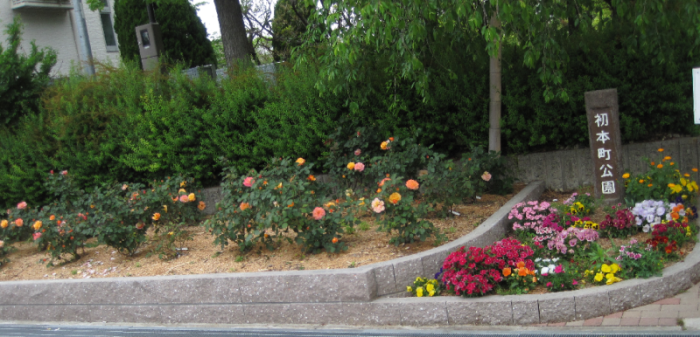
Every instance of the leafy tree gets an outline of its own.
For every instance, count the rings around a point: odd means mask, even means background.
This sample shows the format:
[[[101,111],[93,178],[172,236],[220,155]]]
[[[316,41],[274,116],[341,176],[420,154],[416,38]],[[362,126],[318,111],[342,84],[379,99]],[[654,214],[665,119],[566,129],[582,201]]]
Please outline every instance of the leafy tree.
[[[272,24],[273,37],[272,42],[273,54],[275,61],[288,60],[291,52],[294,47],[302,46],[303,40],[303,35],[306,31],[308,23],[308,18],[313,11],[313,7],[305,4],[303,0],[278,0],[275,6],[275,15]]]
[[[633,33],[620,39],[620,48],[627,48],[629,52],[653,54],[655,62],[663,62],[673,50],[663,47],[676,39],[685,38],[693,45],[690,52],[696,52],[700,42],[700,3],[695,0],[648,0],[642,1],[614,0],[499,0],[422,0],[391,1],[369,0],[324,0],[311,17],[305,42],[306,52],[297,60],[300,64],[317,58],[323,66],[317,87],[320,91],[346,95],[351,111],[357,111],[372,93],[383,89],[367,80],[373,75],[362,70],[376,60],[385,60],[383,71],[393,78],[385,87],[391,87],[392,83],[407,82],[426,100],[430,100],[428,87],[430,75],[441,71],[457,77],[450,64],[435,64],[436,55],[449,51],[453,47],[461,47],[457,52],[471,54],[486,51],[491,58],[491,94],[490,123],[492,129],[499,130],[500,110],[500,51],[506,45],[523,51],[522,63],[537,70],[538,77],[545,88],[543,95],[547,101],[554,99],[568,100],[568,93],[562,88],[563,68],[569,59],[561,42],[575,38],[577,33],[602,29],[609,25],[629,25],[634,27]],[[316,0],[307,0],[308,4],[316,5]]]
[[[22,25],[18,14],[6,28],[4,32],[7,37],[7,43],[6,50],[0,43],[0,126],[12,126],[22,115],[32,112],[36,112],[39,104],[39,98],[50,79],[49,75],[56,62],[56,52],[49,48],[39,49],[32,40],[29,55],[19,53],[22,31]]]
[[[187,0],[169,0],[158,4],[154,4],[156,20],[159,24],[162,34],[164,50],[162,54],[171,61],[178,62],[183,62],[189,66],[196,66],[210,64],[216,64],[216,56],[207,35],[206,29],[197,15],[196,10]],[[114,5],[115,17],[115,29],[119,37],[119,47],[122,59],[130,61],[140,61],[139,51],[134,28],[139,25],[149,23],[145,0],[117,0]]]

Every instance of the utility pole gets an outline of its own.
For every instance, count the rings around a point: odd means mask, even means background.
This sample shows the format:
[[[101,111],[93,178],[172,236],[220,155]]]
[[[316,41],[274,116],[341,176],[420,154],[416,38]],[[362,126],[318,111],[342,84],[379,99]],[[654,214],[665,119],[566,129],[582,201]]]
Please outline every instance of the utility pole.
[[[82,65],[85,73],[90,76],[94,76],[95,72],[92,53],[83,10],[81,0],[72,0],[72,4],[75,12],[75,17],[74,17],[79,36],[80,54],[80,58],[85,64]]]

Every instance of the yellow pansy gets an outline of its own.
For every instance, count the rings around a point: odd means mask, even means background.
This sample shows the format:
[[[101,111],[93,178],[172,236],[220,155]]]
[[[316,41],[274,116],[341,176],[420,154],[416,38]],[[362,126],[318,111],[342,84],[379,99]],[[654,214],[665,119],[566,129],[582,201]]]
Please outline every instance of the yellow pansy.
[[[430,297],[434,296],[435,294],[435,290],[429,290],[428,293]]]
[[[604,277],[603,273],[597,273],[594,278],[595,281],[598,282],[602,281],[603,277]]]
[[[601,267],[601,271],[604,273],[610,273],[611,271],[611,267],[609,265],[605,264],[604,263]]]
[[[615,273],[620,270],[620,266],[618,264],[614,263],[611,265],[612,273]]]
[[[413,290],[411,286],[407,286],[407,292],[412,292]]]
[[[416,293],[417,297],[423,297],[423,291],[424,291],[422,287],[419,287],[416,289]]]

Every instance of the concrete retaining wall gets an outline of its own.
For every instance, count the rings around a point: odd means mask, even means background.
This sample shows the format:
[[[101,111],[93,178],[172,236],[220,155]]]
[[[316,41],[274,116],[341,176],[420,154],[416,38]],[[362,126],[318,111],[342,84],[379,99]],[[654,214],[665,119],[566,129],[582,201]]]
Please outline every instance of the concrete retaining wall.
[[[406,257],[352,269],[251,273],[73,280],[16,281],[0,283],[0,320],[79,321],[190,323],[280,323],[310,324],[322,322],[330,317],[343,316],[345,320],[356,320],[356,324],[384,324],[393,310],[401,306],[396,304],[376,302],[379,297],[404,296],[406,286],[412,284],[417,276],[430,276],[438,271],[447,254],[462,246],[484,246],[500,239],[509,229],[507,214],[516,203],[529,200],[536,200],[544,189],[541,181],[529,185],[470,234],[439,247]]]
[[[595,183],[593,162],[589,148],[528,154],[510,158],[513,171],[519,181],[527,183],[540,180],[545,182],[545,188],[562,191],[569,191],[584,185],[591,185]],[[698,180],[698,173],[692,172],[691,169],[700,167],[700,137],[687,137],[655,142],[639,143],[623,145],[622,150],[623,168],[628,172],[635,174],[643,173],[649,168],[648,163],[643,158],[658,160],[661,154],[657,151],[660,147],[664,149],[663,156],[671,156],[680,171],[690,173],[693,180]]]
[[[673,295],[700,281],[700,249],[695,249],[683,261],[665,269],[662,277],[628,280],[611,285],[573,291],[535,295],[489,296],[480,298],[442,297],[428,298],[400,297],[417,276],[428,276],[437,271],[445,257],[460,246],[485,246],[501,238],[508,229],[507,213],[516,202],[536,199],[542,192],[545,184],[538,182],[529,185],[469,235],[435,249],[402,258],[353,269],[280,272],[73,280],[0,282],[0,321],[166,323],[243,324],[328,324],[351,325],[453,325],[476,324],[498,325],[558,322],[587,319],[647,304]]]

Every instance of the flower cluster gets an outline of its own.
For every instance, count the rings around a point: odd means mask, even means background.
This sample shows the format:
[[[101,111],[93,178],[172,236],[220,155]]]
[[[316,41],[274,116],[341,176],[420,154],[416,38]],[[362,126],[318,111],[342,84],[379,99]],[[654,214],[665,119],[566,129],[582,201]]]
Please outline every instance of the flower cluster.
[[[440,290],[440,285],[437,279],[428,279],[420,277],[417,277],[412,286],[407,286],[407,292],[408,292],[418,297],[422,297],[427,295],[428,297],[432,297],[439,294]]]
[[[467,250],[463,247],[449,255],[443,263],[442,282],[448,290],[454,291],[457,295],[468,296],[477,296],[486,294],[492,291],[497,283],[503,280],[503,273],[510,268],[514,267],[518,268],[518,273],[534,270],[534,263],[530,258],[535,253],[529,246],[523,245],[517,240],[505,239],[483,248],[471,247]]]
[[[643,231],[648,232],[656,224],[661,222],[661,220],[665,218],[668,205],[666,205],[664,201],[658,200],[644,200],[644,201],[636,203],[631,212],[635,217],[635,222],[637,226],[643,226]]]
[[[613,216],[606,214],[605,219],[600,224],[600,230],[605,233],[609,237],[617,237],[629,234],[637,230],[635,215],[627,208],[618,208]]]
[[[595,274],[594,279],[595,282],[602,282],[604,278],[607,285],[622,281],[622,279],[616,276],[616,273],[621,270],[620,266],[615,263],[611,264],[603,264],[598,272],[586,270],[585,275],[591,275]]]
[[[550,203],[546,202],[531,201],[527,202],[522,202],[515,205],[508,215],[508,219],[514,219],[516,220],[513,225],[513,230],[517,231],[522,230],[533,230],[542,225],[542,223],[548,215],[556,212],[555,208],[552,208]]]
[[[546,243],[547,248],[551,251],[552,250],[560,254],[573,254],[578,244],[584,245],[589,242],[595,241],[600,237],[596,230],[588,228],[583,229],[574,227],[570,227],[569,229],[561,231]],[[583,247],[578,247],[579,249]]]

